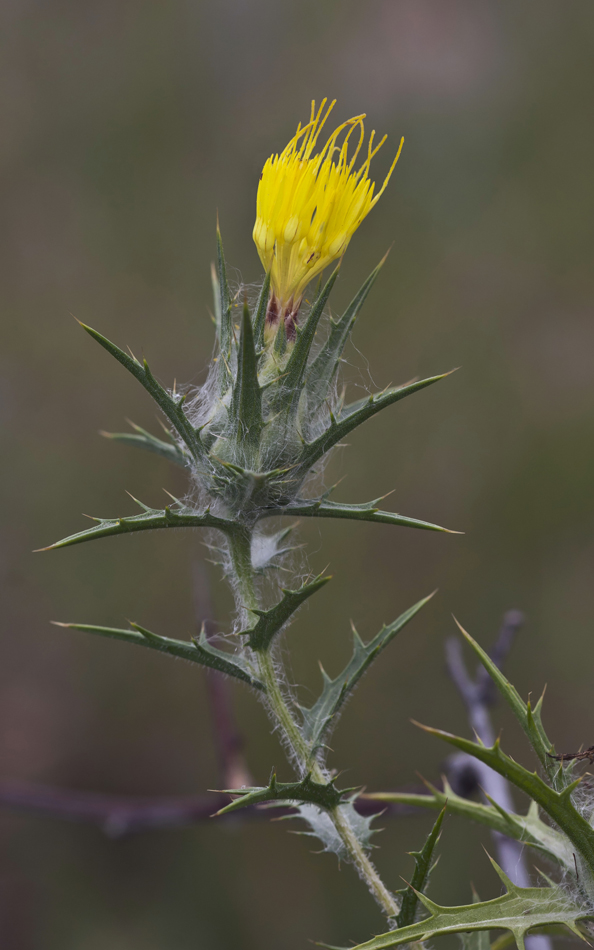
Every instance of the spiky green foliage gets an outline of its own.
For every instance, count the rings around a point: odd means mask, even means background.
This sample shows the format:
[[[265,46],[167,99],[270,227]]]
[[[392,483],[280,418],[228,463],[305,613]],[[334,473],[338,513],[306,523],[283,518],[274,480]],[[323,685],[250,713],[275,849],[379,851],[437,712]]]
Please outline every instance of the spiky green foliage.
[[[495,682],[501,694],[518,720],[546,771],[548,782],[535,772],[530,771],[502,752],[499,738],[492,747],[425,726],[420,727],[456,748],[473,756],[495,770],[522,791],[546,813],[571,843],[574,851],[583,864],[587,890],[594,891],[594,830],[588,820],[580,813],[573,800],[572,794],[581,782],[581,778],[572,781],[572,768],[563,769],[561,765],[554,764],[547,752],[553,748],[545,733],[541,718],[542,698],[533,711],[529,705],[523,702],[516,690],[488,656],[465,630],[460,629],[469,643],[477,654]]]
[[[329,424],[319,436],[303,447],[300,459],[295,462],[295,478],[301,485],[310,469],[328,452],[358,427],[383,409],[449,376],[449,372],[394,388],[388,388],[383,392],[364,398],[346,406],[336,413],[329,411]]]
[[[376,502],[352,505],[334,502],[312,486],[328,453],[343,438],[381,410],[444,378],[444,374],[389,389],[345,406],[332,389],[355,320],[376,279],[381,263],[369,276],[342,315],[323,330],[325,312],[339,268],[317,289],[310,304],[287,329],[282,320],[268,319],[270,281],[267,275],[254,311],[230,292],[221,235],[217,228],[217,256],[212,278],[218,351],[206,383],[201,389],[167,392],[148,367],[87,326],[85,330],[141,383],[163,412],[171,429],[169,443],[134,425],[132,434],[113,433],[109,438],[153,452],[190,471],[191,484],[187,502],[176,499],[162,510],[139,503],[142,513],[114,519],[93,519],[95,524],[50,546],[60,548],[99,538],[156,529],[195,528],[215,529],[206,540],[233,586],[239,621],[233,633],[234,652],[217,649],[203,634],[191,643],[159,636],[134,623],[127,630],[79,623],[63,626],[138,645],[207,666],[248,683],[264,696],[267,709],[291,752],[300,781],[279,784],[274,775],[268,787],[232,790],[238,797],[226,811],[261,802],[290,801],[325,848],[353,863],[386,914],[395,916],[395,898],[382,883],[368,857],[371,819],[356,812],[353,795],[346,800],[323,765],[325,742],[347,698],[372,661],[424,604],[425,598],[365,645],[354,631],[353,658],[333,681],[324,673],[323,693],[310,709],[298,708],[279,669],[283,661],[275,645],[299,606],[328,581],[320,576],[294,589],[286,585],[279,600],[270,607],[270,588],[261,581],[285,566],[287,530],[264,534],[260,521],[275,516],[336,518],[443,531],[438,525],[379,509]]]
[[[367,503],[359,504],[346,504],[328,501],[326,495],[322,498],[313,500],[303,500],[297,499],[284,509],[264,512],[262,516],[271,515],[288,515],[296,517],[304,517],[327,518],[362,521],[380,524],[388,524],[454,534],[458,533],[431,523],[422,521],[379,509],[376,504],[380,499]]]
[[[458,628],[481,662],[493,680],[503,698],[511,709],[537,755],[541,765],[550,778],[557,783],[568,784],[568,773],[559,768],[552,760],[549,754],[553,749],[553,745],[546,735],[542,722],[541,715],[544,694],[533,709],[530,702],[524,702],[515,688],[507,679],[502,672],[489,656],[463,627],[456,621]]]
[[[130,623],[131,629],[122,629],[86,624],[52,622],[56,626],[90,633],[106,638],[119,640],[155,650],[170,656],[197,663],[238,679],[258,690],[265,690],[264,684],[258,679],[256,672],[247,659],[241,655],[230,654],[215,647],[209,642],[203,629],[198,637],[188,642],[169,638],[158,635],[135,623]]]
[[[171,394],[159,384],[152,373],[146,360],[142,363],[133,356],[126,353],[94,329],[80,322],[83,329],[91,336],[133,375],[152,397],[167,418],[196,462],[204,458],[204,451],[199,434],[190,423],[184,411],[185,397]]]
[[[310,772],[299,782],[282,783],[277,781],[276,773],[273,769],[268,787],[245,787],[238,789],[227,789],[222,791],[226,794],[237,796],[232,802],[218,811],[216,815],[222,815],[251,805],[282,802],[314,805],[319,808],[328,809],[336,808],[342,801],[344,793],[336,789],[333,780],[326,783],[320,783],[313,780]]]
[[[338,265],[316,297],[303,327],[296,326],[296,339],[284,366],[281,386],[274,387],[270,405],[271,412],[281,414],[284,424],[290,424],[296,415],[303,394],[305,377],[311,350],[319,323],[333,287],[337,279],[340,267]]]
[[[563,889],[550,880],[550,887],[520,888],[513,884],[493,862],[507,892],[494,900],[450,908],[442,907],[427,898],[413,881],[405,894],[396,929],[359,945],[355,950],[378,950],[399,945],[426,941],[434,937],[453,933],[476,934],[505,929],[522,950],[526,934],[538,928],[554,932],[564,929],[584,938],[584,928],[577,923],[594,919],[594,829],[575,802],[573,795],[581,779],[572,781],[573,766],[553,765],[548,752],[552,747],[542,724],[542,698],[534,709],[526,703],[488,655],[466,632],[461,631],[495,682],[501,694],[514,713],[546,771],[544,778],[519,764],[501,751],[499,739],[492,747],[425,726],[420,727],[494,769],[529,797],[530,804],[527,815],[511,814],[487,795],[487,805],[459,797],[444,779],[443,790],[426,782],[429,794],[377,793],[364,797],[380,802],[406,804],[424,808],[443,809],[488,826],[491,830],[515,839],[539,851],[561,870],[570,887]],[[414,923],[409,910],[403,912],[412,891],[430,914],[427,919]],[[464,942],[468,950],[486,950],[488,937],[476,938]],[[541,808],[553,824],[547,825],[540,817]],[[503,939],[492,946],[507,945]]]
[[[238,526],[236,522],[229,518],[218,517],[209,509],[201,511],[176,500],[164,509],[153,509],[132,498],[144,510],[143,514],[110,519],[92,518],[98,525],[73,534],[40,550],[57,549],[90,540],[122,534],[155,529],[184,528],[215,528],[227,535],[234,532]],[[264,510],[260,518],[275,516],[334,518],[404,526],[448,533],[456,533],[429,523],[382,511],[372,506],[351,506],[321,501],[296,503],[284,508]]]
[[[452,934],[494,930],[505,930],[512,934],[519,950],[524,950],[525,935],[538,928],[560,927],[567,933],[586,939],[577,924],[593,915],[587,909],[574,903],[559,886],[521,888],[513,884],[493,860],[494,867],[506,888],[506,893],[492,900],[454,907],[442,907],[419,892],[417,897],[429,913],[427,918],[412,925],[377,936],[366,942],[350,948],[350,950],[383,950],[403,944],[428,941],[436,937]],[[329,945],[317,944],[324,947]]]
[[[433,810],[441,810],[447,804],[448,812],[477,823],[487,826],[491,830],[515,839],[535,849],[572,875],[575,871],[575,864],[572,850],[566,837],[541,820],[537,803],[532,801],[526,815],[510,813],[494,802],[485,804],[457,795],[444,778],[442,790],[427,782],[428,794],[382,792],[366,794],[364,798],[388,804],[398,804]]]
[[[246,301],[244,305],[237,359],[237,374],[232,396],[231,415],[232,428],[228,436],[243,447],[243,465],[252,468],[257,462],[257,452],[264,423],[262,408],[262,392],[259,384],[256,353],[250,312]]]
[[[489,804],[485,805],[462,798],[454,793],[446,781],[442,791],[427,783],[429,795],[416,795],[401,793],[377,793],[369,796],[375,800],[427,808],[441,808],[447,802],[450,811],[477,822],[537,849],[563,868],[564,872],[575,878],[578,862],[583,868],[583,884],[587,893],[594,893],[594,829],[575,804],[572,794],[581,782],[581,778],[573,779],[573,766],[563,767],[551,759],[549,753],[553,746],[546,734],[542,721],[543,696],[534,707],[523,701],[515,688],[479,644],[458,624],[461,632],[487,670],[524,731],[545,772],[546,779],[517,763],[502,751],[499,739],[492,747],[425,726],[420,727],[458,749],[473,756],[503,776],[528,796],[531,802],[527,815],[511,814],[487,796]],[[540,808],[555,823],[555,827],[545,824],[540,817]]]
[[[225,259],[220,229],[217,222],[216,238],[217,244],[217,261],[216,268],[213,272],[213,292],[215,311],[215,322],[219,344],[219,354],[217,370],[220,390],[226,389],[231,383],[232,375],[230,363],[234,336],[233,332],[231,306],[231,298],[227,279]]]
[[[454,735],[445,731],[424,726],[419,726],[425,731],[483,762],[504,777],[538,804],[567,836],[586,863],[589,872],[594,878],[594,830],[585,818],[579,813],[572,800],[572,793],[581,782],[581,778],[568,785],[561,791],[552,788],[535,772],[531,772],[517,763],[502,751],[498,739],[491,748]]]
[[[308,598],[326,584],[331,578],[319,576],[309,583],[303,585],[297,590],[282,590],[282,600],[269,610],[252,609],[252,613],[256,614],[258,619],[255,625],[249,629],[241,632],[240,636],[247,637],[250,648],[257,652],[269,650],[275,637],[298,609]]]
[[[431,598],[433,594],[420,601],[404,613],[390,625],[384,626],[372,640],[365,645],[353,627],[353,653],[350,661],[341,673],[332,680],[322,667],[323,691],[311,708],[301,707],[303,722],[302,728],[304,737],[312,754],[316,753],[324,743],[337,720],[337,716],[348,697],[360,679],[378,655]]]
[[[462,939],[462,944],[463,950],[490,950],[491,945],[490,938],[490,932],[485,930],[475,931],[461,935]],[[481,902],[479,897],[473,886],[472,889],[473,899],[473,903],[477,904]],[[512,933],[508,932],[504,939],[509,939],[510,944],[515,942]]]
[[[140,447],[148,451],[161,456],[174,464],[186,469],[191,469],[191,458],[186,450],[180,447],[171,437],[167,429],[168,442],[158,438],[134,423],[130,422],[130,426],[134,429],[134,433],[113,433],[102,431],[101,435],[110,440],[135,447]]]
[[[331,386],[338,369],[344,348],[354,326],[357,316],[371,289],[387,257],[387,253],[364,283],[343,314],[337,321],[331,320],[328,337],[321,349],[312,361],[307,371],[308,377],[307,393],[308,411],[312,413],[318,412],[327,401]]]
[[[208,510],[200,512],[177,501],[163,509],[152,509],[137,500],[132,499],[144,509],[143,514],[111,519],[93,518],[97,525],[67,537],[41,550],[48,550],[62,548],[90,540],[118,535],[162,528],[167,529],[185,527],[215,528],[227,535],[239,529],[234,522],[215,516]]]
[[[433,866],[433,855],[440,836],[443,820],[447,806],[444,805],[429,834],[420,852],[409,852],[415,861],[415,868],[409,885],[402,893],[401,909],[396,919],[397,928],[402,928],[410,926],[415,923],[419,901],[419,895],[424,893],[428,883],[429,876]]]
[[[265,321],[269,297],[270,287],[270,273],[267,273],[264,279],[258,300],[254,317],[254,340],[257,353],[261,351],[264,345],[264,335]]]
[[[338,267],[314,299],[309,312],[297,326],[295,341],[287,341],[284,331],[266,344],[264,331],[268,286],[267,278],[253,315],[246,302],[237,321],[238,301],[230,295],[221,236],[217,230],[217,267],[212,271],[218,347],[213,380],[197,398],[168,393],[154,378],[149,368],[89,327],[83,327],[145,387],[167,417],[176,437],[177,450],[140,429],[134,437],[115,433],[114,438],[158,453],[191,469],[195,484],[224,510],[217,513],[249,525],[273,513],[283,514],[289,505],[307,516],[345,517],[442,531],[437,525],[380,511],[373,505],[339,505],[320,499],[315,502],[296,501],[314,468],[340,440],[382,409],[442,379],[447,373],[389,389],[344,407],[332,398],[331,387],[355,319],[377,276],[381,263],[369,276],[341,318],[331,322],[328,335],[317,355],[312,351],[326,306],[338,274]]]

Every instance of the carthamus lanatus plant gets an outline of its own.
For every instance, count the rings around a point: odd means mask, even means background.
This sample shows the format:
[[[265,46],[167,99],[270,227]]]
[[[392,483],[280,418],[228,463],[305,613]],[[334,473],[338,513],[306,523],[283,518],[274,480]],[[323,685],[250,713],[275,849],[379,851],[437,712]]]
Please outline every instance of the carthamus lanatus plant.
[[[576,761],[555,760],[541,721],[541,704],[526,704],[472,637],[465,636],[512,709],[538,760],[536,772],[526,769],[503,752],[498,741],[491,747],[432,729],[428,731],[485,764],[527,794],[531,802],[527,815],[507,811],[496,802],[472,803],[445,787],[421,796],[376,795],[379,800],[403,801],[440,811],[435,825],[418,853],[410,883],[403,888],[382,880],[370,858],[371,820],[357,809],[358,789],[339,787],[336,772],[327,766],[328,739],[351,692],[367,669],[430,598],[422,599],[366,643],[353,630],[352,655],[344,670],[332,679],[324,671],[320,695],[309,708],[299,704],[289,685],[279,644],[299,607],[330,580],[326,575],[288,582],[292,568],[290,528],[277,519],[336,518],[444,532],[446,528],[381,509],[377,502],[345,504],[332,500],[323,483],[323,465],[335,446],[372,416],[444,378],[446,372],[346,403],[338,385],[343,352],[360,311],[385,261],[377,265],[341,316],[329,315],[329,299],[351,237],[383,193],[399,158],[402,143],[379,190],[371,179],[371,162],[385,140],[365,139],[363,114],[340,124],[322,144],[322,133],[333,106],[324,100],[281,152],[265,161],[258,187],[254,241],[265,272],[258,298],[251,306],[241,287],[231,293],[219,229],[213,279],[217,348],[204,386],[166,389],[157,381],[146,361],[139,361],[87,325],[83,328],[148,390],[164,417],[168,438],[158,438],[140,428],[116,438],[165,457],[188,472],[188,493],[160,510],[140,504],[138,515],[96,520],[96,525],[50,546],[60,548],[99,538],[155,529],[204,528],[236,600],[232,632],[214,642],[204,631],[194,640],[173,639],[134,624],[122,629],[74,623],[62,625],[186,659],[243,682],[264,704],[295,772],[293,782],[279,782],[274,771],[265,785],[230,789],[224,813],[250,805],[284,803],[324,848],[352,864],[385,918],[385,932],[360,945],[371,950],[424,941],[444,934],[470,933],[476,950],[489,948],[489,931],[504,930],[521,946],[528,931],[570,931],[583,937],[594,910],[594,832],[591,819],[592,803],[572,774]],[[494,900],[455,907],[442,907],[425,895],[445,808],[522,842],[548,860],[560,873],[534,887],[520,887],[496,867],[506,891]],[[306,303],[305,292],[317,278],[317,286]],[[335,265],[323,282],[321,273]]]

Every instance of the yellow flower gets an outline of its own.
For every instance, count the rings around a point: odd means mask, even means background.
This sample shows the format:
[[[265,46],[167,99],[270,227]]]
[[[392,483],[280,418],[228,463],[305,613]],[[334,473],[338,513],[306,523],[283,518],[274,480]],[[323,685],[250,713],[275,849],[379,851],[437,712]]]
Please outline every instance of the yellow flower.
[[[387,136],[374,148],[374,131],[369,138],[366,159],[356,172],[353,167],[364,141],[364,114],[352,118],[337,127],[319,153],[314,153],[320,133],[334,105],[334,100],[323,115],[327,100],[323,99],[317,114],[313,101],[310,122],[303,128],[299,125],[295,135],[280,155],[273,155],[266,161],[260,179],[257,196],[257,214],[253,237],[263,266],[271,275],[271,294],[267,323],[274,324],[283,316],[289,333],[293,325],[307,284],[330,263],[343,255],[354,232],[378,200],[386,187],[401,152],[403,141],[379,192],[374,195],[375,183],[368,178],[371,160],[383,144]],[[357,128],[359,133],[358,142],[350,159],[348,155],[351,135]],[[346,129],[342,145],[337,145],[337,138]]]

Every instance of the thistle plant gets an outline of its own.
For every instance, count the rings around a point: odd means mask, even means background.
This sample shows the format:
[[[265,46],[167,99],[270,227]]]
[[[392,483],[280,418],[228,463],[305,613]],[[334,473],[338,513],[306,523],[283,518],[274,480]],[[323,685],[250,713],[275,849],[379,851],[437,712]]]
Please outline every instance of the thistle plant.
[[[290,524],[270,527],[270,519],[337,518],[453,533],[437,525],[381,509],[378,502],[345,504],[333,501],[323,482],[323,467],[334,446],[376,413],[448,376],[445,372],[348,403],[337,387],[342,355],[360,311],[386,259],[372,271],[341,316],[328,315],[330,295],[351,237],[385,190],[400,154],[402,142],[380,189],[369,179],[371,162],[386,138],[374,146],[374,132],[366,144],[363,114],[340,125],[321,147],[318,141],[333,106],[324,101],[281,153],[266,160],[259,182],[253,236],[265,273],[258,299],[250,304],[242,288],[230,290],[220,231],[212,275],[217,346],[204,386],[167,389],[157,381],[146,360],[140,361],[88,326],[82,327],[141,383],[164,415],[165,439],[134,425],[134,432],[110,434],[112,439],[159,454],[188,472],[188,494],[157,510],[137,501],[141,513],[114,518],[96,518],[94,526],[51,545],[51,550],[135,531],[201,527],[234,594],[236,609],[230,632],[216,642],[203,631],[193,640],[174,639],[132,623],[125,629],[70,623],[60,625],[141,646],[211,668],[248,686],[265,706],[295,772],[293,782],[278,782],[274,769],[266,785],[227,789],[231,801],[218,814],[256,805],[285,803],[329,852],[352,864],[387,919],[388,932],[361,946],[379,948],[420,941],[445,933],[502,929],[511,931],[520,945],[527,930],[563,925],[577,934],[594,907],[594,839],[589,806],[578,803],[571,769],[554,763],[541,720],[541,700],[534,709],[523,702],[492,661],[471,638],[467,637],[513,710],[538,757],[543,776],[525,770],[501,751],[435,730],[430,731],[483,762],[523,790],[533,801],[526,817],[508,813],[495,803],[479,804],[433,786],[424,797],[377,793],[378,801],[399,801],[440,810],[438,820],[417,856],[413,878],[403,891],[382,880],[370,858],[372,823],[356,809],[360,789],[338,787],[336,772],[327,765],[328,739],[350,694],[366,670],[430,598],[422,599],[366,643],[353,630],[352,657],[334,679],[324,671],[320,695],[310,708],[299,704],[288,682],[279,643],[301,605],[329,582],[329,576],[305,577],[293,550]],[[561,869],[567,886],[519,888],[505,877],[507,893],[493,901],[454,908],[439,907],[425,893],[445,807],[527,844]],[[295,580],[279,586],[280,568]],[[322,272],[337,261],[334,271],[322,282]],[[308,303],[304,293],[319,278]]]

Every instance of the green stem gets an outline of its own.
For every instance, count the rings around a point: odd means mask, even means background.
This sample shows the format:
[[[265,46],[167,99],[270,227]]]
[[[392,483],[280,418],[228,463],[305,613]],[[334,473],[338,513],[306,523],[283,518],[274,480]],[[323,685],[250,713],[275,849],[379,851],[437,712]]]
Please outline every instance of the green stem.
[[[249,529],[238,527],[233,533],[229,532],[228,537],[230,552],[234,575],[236,580],[240,599],[240,611],[245,614],[260,605],[255,584],[251,556],[252,534]],[[242,623],[249,620],[248,616],[241,616]]]
[[[327,783],[328,777],[311,752],[283,695],[278,674],[269,651],[262,651],[257,654],[260,677],[266,688],[266,697],[271,715],[281,730],[301,773],[310,773],[314,781],[323,784]],[[345,810],[340,805],[327,811],[355,868],[386,916],[393,917],[399,912],[398,901],[385,886],[367,855],[351,825]],[[249,611],[260,607],[251,560],[251,532],[246,528],[229,535],[231,558],[243,610]]]

